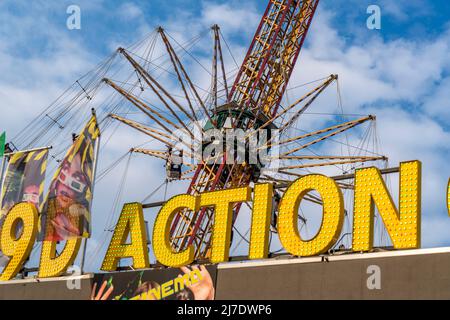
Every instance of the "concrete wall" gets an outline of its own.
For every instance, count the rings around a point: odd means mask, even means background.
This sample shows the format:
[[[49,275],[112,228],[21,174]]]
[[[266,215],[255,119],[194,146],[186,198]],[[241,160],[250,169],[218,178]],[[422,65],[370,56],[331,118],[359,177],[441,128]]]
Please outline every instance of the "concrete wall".
[[[450,248],[432,250],[417,250],[397,252],[361,254],[353,254],[342,256],[324,257],[271,261],[270,264],[262,262],[220,265],[218,270],[216,299],[278,299],[282,300],[303,299],[450,299]],[[379,266],[381,289],[368,290],[367,281],[372,274],[368,274],[368,266]]]
[[[0,285],[0,299],[17,300],[88,300],[90,296],[92,284],[92,275],[86,275],[72,278],[64,277],[56,279],[38,280],[15,280],[7,282],[2,282]],[[79,290],[75,287],[71,286],[75,281],[79,281]]]

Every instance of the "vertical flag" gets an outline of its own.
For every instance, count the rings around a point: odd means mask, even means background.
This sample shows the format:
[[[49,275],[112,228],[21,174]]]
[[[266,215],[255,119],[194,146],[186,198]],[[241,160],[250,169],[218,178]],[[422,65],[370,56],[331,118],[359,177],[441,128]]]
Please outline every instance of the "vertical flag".
[[[94,147],[95,141],[100,135],[95,115],[90,120],[72,145],[54,176],[51,183],[47,198],[41,217],[41,232],[44,240],[53,241],[60,241],[78,237],[89,237],[91,229],[90,222],[90,208],[92,200],[92,195],[94,155]]]
[[[3,157],[5,149],[6,135],[6,134],[4,131],[0,136],[0,158]]]
[[[14,153],[10,158],[4,179],[3,188],[1,195],[1,206],[0,221],[3,221],[4,217],[15,204],[22,202],[28,202],[34,204],[38,210],[43,201],[43,192],[45,180],[45,175],[47,166],[48,150],[40,150],[42,151],[21,152]]]
[[[12,207],[17,203],[26,202],[32,203],[38,210],[43,201],[43,192],[45,180],[45,175],[47,166],[48,150],[24,152],[18,152],[11,155],[5,175],[4,180],[3,187],[1,191],[0,208],[0,229],[7,214]],[[4,256],[0,250],[0,266],[4,266],[8,263],[9,257]],[[18,225],[15,231],[17,235],[21,234],[23,225]],[[3,161],[8,161],[5,157]]]

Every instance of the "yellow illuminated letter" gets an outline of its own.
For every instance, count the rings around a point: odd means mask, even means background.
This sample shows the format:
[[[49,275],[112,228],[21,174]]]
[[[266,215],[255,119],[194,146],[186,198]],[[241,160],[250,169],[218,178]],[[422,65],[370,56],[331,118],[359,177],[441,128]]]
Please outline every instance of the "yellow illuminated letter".
[[[296,256],[314,256],[326,252],[332,247],[339,237],[342,227],[344,216],[344,206],[342,194],[335,181],[322,175],[308,175],[296,180],[286,191],[280,203],[278,221],[278,231],[281,243],[288,252]],[[323,206],[323,215],[321,228],[316,236],[312,239],[308,241],[303,241],[299,233],[298,226],[298,212],[299,206],[304,196],[309,192],[315,190],[321,195]]]
[[[448,214],[450,217],[450,179],[449,179],[447,187],[447,206]]]
[[[263,259],[268,257],[269,245],[270,219],[271,221],[272,208],[273,186],[272,184],[259,184],[254,186],[254,196],[252,218],[250,242],[249,255],[249,259]]]
[[[38,277],[41,278],[57,277],[65,273],[68,267],[72,265],[77,256],[81,243],[82,238],[75,238],[73,239],[67,240],[64,248],[62,252],[57,256],[56,249],[57,242],[51,241],[43,241],[41,255],[40,265],[39,270]]]
[[[143,214],[142,204],[138,203],[132,203],[124,205],[109,246],[102,265],[101,270],[106,271],[115,271],[121,258],[133,258],[133,269],[143,269],[149,267],[149,263],[147,241],[147,236]],[[130,237],[130,244],[126,243],[129,235]]]
[[[38,215],[36,207],[29,203],[18,203],[8,213],[3,224],[1,235],[0,244],[1,249],[5,255],[11,257],[0,278],[1,281],[6,281],[15,277],[28,257],[32,249],[37,233],[37,227]],[[22,221],[23,229],[20,235],[17,235],[18,224]]]
[[[398,249],[415,248],[420,247],[420,220],[421,198],[421,162],[417,161],[402,163],[400,167],[400,215],[386,187],[379,170],[376,168],[361,169],[356,171],[355,186],[354,214],[353,231],[353,251],[369,251],[373,246],[374,207],[376,205],[392,241],[394,248]]]
[[[233,204],[238,202],[249,201],[251,197],[251,190],[249,187],[230,189],[201,194],[201,207],[211,206],[215,206],[213,230],[212,234],[211,257],[211,263],[218,263],[227,261],[229,256],[229,251],[231,236],[231,228],[233,216]]]
[[[178,267],[190,264],[194,261],[194,248],[192,244],[182,252],[174,252],[170,242],[170,230],[172,222],[175,216],[180,210],[187,209],[198,211],[199,207],[199,198],[191,195],[180,195],[172,198],[163,206],[158,215],[154,224],[153,235],[152,240],[154,253],[157,260],[164,265],[172,267]]]

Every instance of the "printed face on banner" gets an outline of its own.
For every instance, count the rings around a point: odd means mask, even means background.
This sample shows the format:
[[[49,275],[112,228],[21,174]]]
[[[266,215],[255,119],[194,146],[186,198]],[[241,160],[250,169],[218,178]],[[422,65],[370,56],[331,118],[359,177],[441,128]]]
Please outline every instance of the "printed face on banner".
[[[60,241],[80,237],[88,237],[90,233],[90,206],[92,199],[92,190],[94,155],[94,142],[99,134],[95,117],[93,117],[75,141],[73,145],[68,152],[54,176],[50,187],[46,205],[43,211],[42,225],[45,230],[45,240],[50,241]]]
[[[85,198],[85,193],[87,185],[88,178],[81,168],[81,158],[78,153],[73,159],[71,163],[66,159],[63,163],[60,174],[59,174],[55,189],[57,201],[62,208],[69,207],[73,199],[81,199]]]
[[[62,240],[82,236],[83,230],[83,225],[89,214],[90,197],[87,192],[90,179],[87,173],[92,162],[81,162],[81,156],[78,152],[73,158],[67,157],[63,162],[59,173],[51,186],[48,207],[48,212],[51,224],[48,228],[46,236],[46,240]]]
[[[10,157],[5,177],[3,190],[2,193],[2,212],[1,216],[5,216],[14,205],[21,202],[25,202],[33,204],[38,210],[42,202],[43,192],[43,186],[47,162],[48,150],[23,153],[17,153]]]

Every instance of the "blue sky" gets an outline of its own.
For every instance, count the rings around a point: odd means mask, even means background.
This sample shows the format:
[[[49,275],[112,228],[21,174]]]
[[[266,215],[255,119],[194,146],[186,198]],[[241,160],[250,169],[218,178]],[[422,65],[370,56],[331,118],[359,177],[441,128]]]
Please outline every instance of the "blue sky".
[[[292,80],[292,84],[300,84],[335,73],[340,75],[345,110],[349,113],[367,114],[372,113],[378,116],[377,126],[385,154],[390,157],[392,167],[405,160],[419,159],[424,162],[423,209],[423,247],[450,246],[450,221],[445,206],[447,180],[450,175],[450,165],[447,160],[450,153],[450,57],[450,6],[446,0],[427,1],[421,0],[322,0]],[[25,125],[77,79],[90,70],[119,46],[128,46],[141,39],[159,25],[164,26],[170,34],[181,41],[206,30],[214,23],[219,23],[237,59],[240,63],[267,2],[260,0],[236,1],[131,0],[123,1],[89,0],[69,1],[43,1],[5,0],[0,3],[0,107],[2,114],[0,129],[5,129],[10,137],[15,136]],[[149,164],[146,159],[136,159],[122,201],[140,201],[163,180],[162,164],[156,161]],[[98,186],[94,208],[94,225],[104,225],[113,200],[108,186],[117,186],[122,171],[118,170],[116,177],[108,179]],[[102,155],[105,163],[111,163],[133,146],[144,140],[124,129],[119,129],[120,137],[109,144]],[[67,30],[66,25],[66,9],[71,3],[81,7],[82,30]],[[373,4],[380,5],[382,16],[382,30],[366,29],[367,7]],[[104,236],[103,227],[98,227],[88,249],[92,255]],[[332,111],[335,106],[330,95],[320,101],[323,111]],[[209,53],[203,49],[203,41],[197,54],[206,61]],[[173,194],[184,191],[183,186],[168,191]],[[91,269],[98,268],[100,258],[96,257]],[[245,231],[246,220],[239,223]],[[205,80],[194,70],[200,82]],[[105,249],[104,245],[98,256],[102,256]]]
[[[39,30],[39,20],[45,19],[55,26],[64,26],[67,18],[65,11],[70,4],[79,4],[82,9],[84,31],[78,32],[65,31],[78,41],[82,41],[88,48],[100,55],[109,53],[107,44],[118,39],[123,39],[125,43],[136,38],[135,30],[141,27],[142,19],[151,27],[180,16],[195,16],[201,13],[201,9],[211,4],[228,6],[232,9],[249,8],[262,12],[266,5],[265,1],[220,1],[178,0],[169,2],[157,0],[147,1],[98,1],[71,1],[64,0],[60,1],[34,1],[32,5],[26,1],[4,1],[1,6],[9,15],[37,21],[35,27],[24,26],[23,30],[15,30],[31,32],[30,36],[38,34],[45,34],[45,30]],[[448,27],[448,16],[450,7],[445,0],[427,1],[414,0],[410,1],[363,0],[337,1],[322,0],[318,11],[328,10],[334,14],[332,21],[333,26],[337,28],[343,37],[350,42],[355,40],[355,35],[360,35],[359,40],[373,36],[373,32],[363,27],[367,19],[366,10],[369,5],[379,5],[383,11],[383,28],[379,35],[385,39],[413,39],[418,41],[432,38],[438,36]],[[37,54],[42,52],[35,49],[44,44],[39,37],[34,40],[32,45],[21,46],[22,51],[28,49],[25,54]],[[246,44],[250,39],[250,34],[245,30],[248,36],[243,39]],[[9,20],[3,20],[2,24],[7,24]],[[122,18],[117,13],[122,10]],[[124,18],[128,14],[132,19]]]

